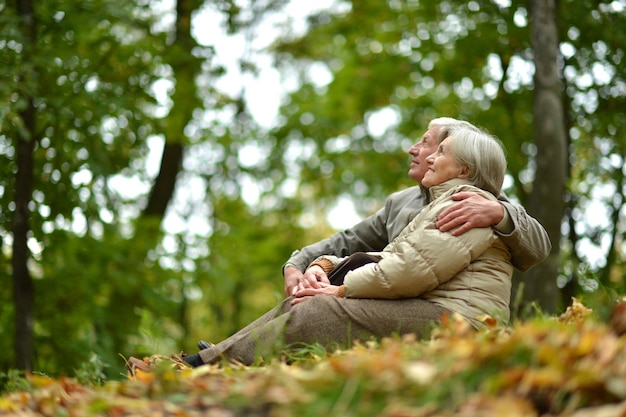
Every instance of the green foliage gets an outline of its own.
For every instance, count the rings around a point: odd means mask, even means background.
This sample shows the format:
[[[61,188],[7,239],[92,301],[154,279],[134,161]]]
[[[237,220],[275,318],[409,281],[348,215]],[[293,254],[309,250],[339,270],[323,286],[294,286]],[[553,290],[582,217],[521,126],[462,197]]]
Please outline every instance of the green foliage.
[[[281,266],[293,249],[331,234],[325,217],[339,195],[349,197],[363,216],[377,210],[385,196],[410,184],[406,150],[423,132],[429,119],[443,115],[468,119],[498,135],[507,146],[511,183],[507,193],[523,203],[533,186],[536,152],[533,143],[533,90],[527,2],[459,1],[358,1],[338,13],[323,11],[309,20],[310,28],[303,36],[275,43],[276,66],[299,76],[301,85],[289,95],[281,111],[280,123],[269,134],[256,126],[242,97],[231,97],[218,89],[218,81],[228,70],[216,55],[216,47],[180,38],[154,14],[152,2],[46,0],[35,2],[36,44],[27,46],[12,3],[0,3],[0,229],[1,244],[0,281],[0,370],[12,368],[14,332],[10,268],[16,137],[30,135],[36,142],[30,244],[33,254],[30,264],[36,287],[35,335],[37,368],[48,373],[78,374],[91,381],[117,377],[118,354],[149,354],[156,351],[193,350],[196,339],[220,340],[258,316],[282,298]],[[564,89],[570,138],[571,181],[568,186],[570,242],[562,259],[562,281],[573,294],[603,297],[602,290],[623,292],[623,182],[624,128],[623,53],[624,25],[623,1],[609,2],[559,1]],[[138,221],[152,178],[145,169],[149,138],[185,145],[186,153],[177,188],[192,197],[169,204],[169,215],[188,223],[191,230],[169,230],[154,219],[149,225]],[[205,6],[222,15],[229,31],[253,38],[255,25],[267,14],[280,10],[285,1],[254,2],[250,11],[229,0],[209,3],[195,0],[186,4],[196,11]],[[609,224],[588,224],[585,214],[596,203],[612,215]],[[35,126],[25,126],[20,115],[31,97],[37,114]],[[584,247],[599,248],[601,261],[592,264]],[[395,119],[381,131],[374,122],[386,113]],[[197,233],[193,221],[205,216],[209,231]],[[155,85],[169,85],[166,100],[157,100]],[[328,74],[329,84],[320,84],[311,70]],[[246,185],[254,184],[258,199],[246,199]],[[254,74],[256,62],[247,58],[240,66]],[[357,383],[346,388],[362,394],[367,388]],[[243,156],[252,153],[259,157],[250,164]],[[79,365],[97,357],[85,370]]]
[[[28,391],[31,389],[31,386],[27,379],[24,376],[23,372],[16,370],[12,369],[5,373],[0,371],[0,387],[2,387],[0,390],[0,394],[4,394],[9,392]]]
[[[7,148],[11,150],[17,129],[28,129],[32,138],[36,141],[34,201],[32,228],[35,237],[41,239],[43,231],[55,226],[53,222],[71,218],[77,206],[90,218],[99,218],[102,192],[95,192],[107,178],[128,166],[131,158],[143,154],[146,137],[155,131],[154,121],[147,116],[148,107],[155,102],[148,88],[157,78],[159,48],[163,48],[163,37],[150,33],[151,20],[129,18],[137,12],[136,6],[128,2],[84,2],[36,2],[35,23],[38,30],[34,51],[29,54],[15,54],[17,68],[12,70],[27,82],[17,84],[15,91],[5,91],[1,101],[8,104],[4,109],[1,137]],[[18,115],[23,103],[10,97],[32,97],[36,111],[36,126],[22,126]],[[0,226],[9,231],[10,211],[3,211]],[[2,178],[4,189],[12,190],[11,175]],[[12,192],[6,192],[2,201],[5,208],[11,200]],[[14,159],[9,157],[9,166],[14,170]],[[19,44],[22,40],[18,33],[14,40]],[[75,175],[88,173],[79,179]]]
[[[194,282],[204,296],[198,301],[204,308],[195,308],[189,323],[199,338],[213,340],[220,340],[235,332],[268,310],[284,297],[280,266],[297,245],[297,228],[283,224],[279,212],[252,212],[241,200],[224,198],[215,201],[212,219],[213,232],[208,242],[210,250],[206,257],[198,258],[196,263],[197,269],[194,273]]]
[[[92,386],[103,384],[107,379],[104,371],[109,365],[103,363],[99,357],[94,353],[92,353],[87,362],[82,362],[79,368],[75,372],[76,379],[81,385]]]
[[[100,363],[111,365],[119,361],[119,353],[130,351],[132,344],[141,333],[142,312],[146,310],[160,313],[153,320],[161,330],[157,337],[176,337],[180,332],[175,323],[178,305],[182,296],[180,292],[180,279],[174,272],[161,269],[158,265],[145,262],[146,241],[118,237],[113,230],[103,239],[94,239],[87,236],[79,238],[70,233],[56,232],[48,235],[46,243],[50,246],[40,264],[43,270],[42,278],[36,280],[35,319],[35,330],[37,349],[37,368],[52,374],[73,374],[76,364],[88,362],[95,354]],[[104,368],[98,372],[110,372]]]
[[[0,360],[0,372],[6,372],[11,368],[14,362],[14,358],[13,339],[15,334],[14,323],[13,294],[11,282],[11,270],[10,266],[11,262],[9,256],[5,256],[5,249],[4,242],[0,242],[0,281],[3,285],[0,285],[0,351],[6,352]]]
[[[28,131],[27,137],[36,142],[33,199],[30,204],[31,246],[34,256],[30,268],[35,280],[35,352],[37,368],[48,372],[69,374],[94,351],[97,355],[101,369],[93,372],[104,375],[105,364],[119,361],[118,352],[130,350],[129,338],[138,334],[142,310],[159,311],[160,337],[176,338],[178,325],[169,323],[180,303],[179,278],[173,271],[163,271],[145,259],[161,238],[137,223],[134,230],[123,210],[136,210],[137,202],[111,190],[109,181],[116,175],[146,178],[140,163],[146,152],[146,138],[159,132],[160,122],[154,116],[157,103],[151,87],[162,77],[167,64],[167,40],[165,34],[154,29],[155,20],[149,3],[98,1],[86,2],[49,1],[36,2],[33,21],[37,31],[31,44],[18,29],[17,17],[12,5],[4,5],[0,53],[7,57],[1,63],[14,82],[4,83],[0,95],[2,122],[0,134],[4,174],[0,178],[0,219],[0,234],[11,230],[14,181],[16,132]],[[10,295],[2,293],[2,309],[10,309],[2,318],[3,351],[12,353],[13,331]],[[22,100],[32,100],[36,112],[35,125],[24,125],[19,114],[25,106]],[[12,367],[12,357],[7,353],[0,361],[0,369]]]

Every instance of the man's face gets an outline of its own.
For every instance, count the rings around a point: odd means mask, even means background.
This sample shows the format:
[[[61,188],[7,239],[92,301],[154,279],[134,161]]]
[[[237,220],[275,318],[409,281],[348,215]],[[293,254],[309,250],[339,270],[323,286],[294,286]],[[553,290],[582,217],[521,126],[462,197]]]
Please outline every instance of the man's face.
[[[420,183],[422,182],[423,178],[429,167],[426,161],[426,158],[436,151],[439,145],[437,139],[440,127],[435,125],[428,129],[420,141],[413,145],[408,152],[412,157],[408,174],[409,177]]]

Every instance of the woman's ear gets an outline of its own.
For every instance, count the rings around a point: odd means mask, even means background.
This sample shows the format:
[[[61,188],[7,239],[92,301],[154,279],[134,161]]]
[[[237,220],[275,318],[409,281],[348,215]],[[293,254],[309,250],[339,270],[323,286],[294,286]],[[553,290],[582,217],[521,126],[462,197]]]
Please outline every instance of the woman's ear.
[[[470,174],[470,170],[469,167],[465,166],[462,166],[460,172],[458,176],[458,178],[466,179],[469,178]]]

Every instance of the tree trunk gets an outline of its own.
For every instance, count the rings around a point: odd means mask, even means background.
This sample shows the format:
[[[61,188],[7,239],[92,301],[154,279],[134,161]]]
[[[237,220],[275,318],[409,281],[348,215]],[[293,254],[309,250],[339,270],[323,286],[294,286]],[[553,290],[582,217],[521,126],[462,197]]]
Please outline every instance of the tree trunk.
[[[28,204],[31,200],[33,181],[35,132],[35,110],[32,97],[27,97],[26,101],[27,105],[20,113],[23,126],[19,136],[16,140],[17,168],[15,180],[15,208],[12,225],[13,239],[13,249],[12,263],[15,316],[15,365],[17,369],[32,371],[33,349],[34,291],[32,278],[28,269],[28,261],[30,254],[27,244],[30,219]],[[24,35],[24,43],[23,54],[25,62],[31,57],[35,39],[35,24],[31,0],[18,0],[17,9],[22,21],[22,31]],[[24,73],[19,82],[28,87],[30,80],[28,74]]]
[[[535,86],[534,112],[535,126],[535,141],[537,149],[535,180],[528,204],[529,213],[538,219],[546,229],[552,243],[552,250],[547,260],[527,273],[525,279],[524,302],[536,302],[545,313],[555,313],[558,307],[559,293],[556,282],[558,276],[561,233],[561,226],[565,211],[565,186],[567,174],[566,163],[567,159],[564,111],[561,98],[562,90],[558,61],[559,45],[557,33],[555,0],[530,0],[531,28],[531,42],[534,54],[535,70],[534,82]]]
[[[178,143],[166,143],[163,150],[159,172],[150,192],[148,203],[143,212],[143,216],[155,216],[161,218],[164,216],[168,205],[174,194],[177,176],[181,166],[183,153],[183,146]]]
[[[610,207],[611,211],[609,216],[610,220],[610,240],[609,247],[607,251],[606,262],[605,266],[599,271],[599,279],[602,286],[606,287],[614,285],[611,279],[611,274],[618,258],[619,236],[619,232],[620,214],[625,204],[625,197],[623,193],[617,192],[611,202]],[[623,170],[617,169],[615,175],[616,190],[623,190],[626,183],[626,177]],[[622,278],[622,285],[626,278]]]
[[[148,203],[143,212],[143,217],[163,217],[175,191],[176,180],[182,164],[184,147],[187,141],[185,135],[185,128],[193,116],[193,110],[200,105],[196,95],[195,78],[199,70],[199,61],[193,57],[192,50],[196,44],[191,35],[191,20],[194,2],[187,0],[178,0],[176,6],[176,29],[173,47],[177,50],[171,63],[176,79],[175,92],[172,98],[174,104],[165,122],[165,140],[159,173],[152,187]]]

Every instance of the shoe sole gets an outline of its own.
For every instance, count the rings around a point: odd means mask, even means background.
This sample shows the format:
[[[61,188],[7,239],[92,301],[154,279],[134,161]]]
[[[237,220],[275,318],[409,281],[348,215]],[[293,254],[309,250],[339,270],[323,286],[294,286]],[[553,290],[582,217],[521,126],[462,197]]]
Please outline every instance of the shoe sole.
[[[213,345],[203,340],[201,340],[197,342],[197,346],[199,350],[203,350],[211,348]]]

